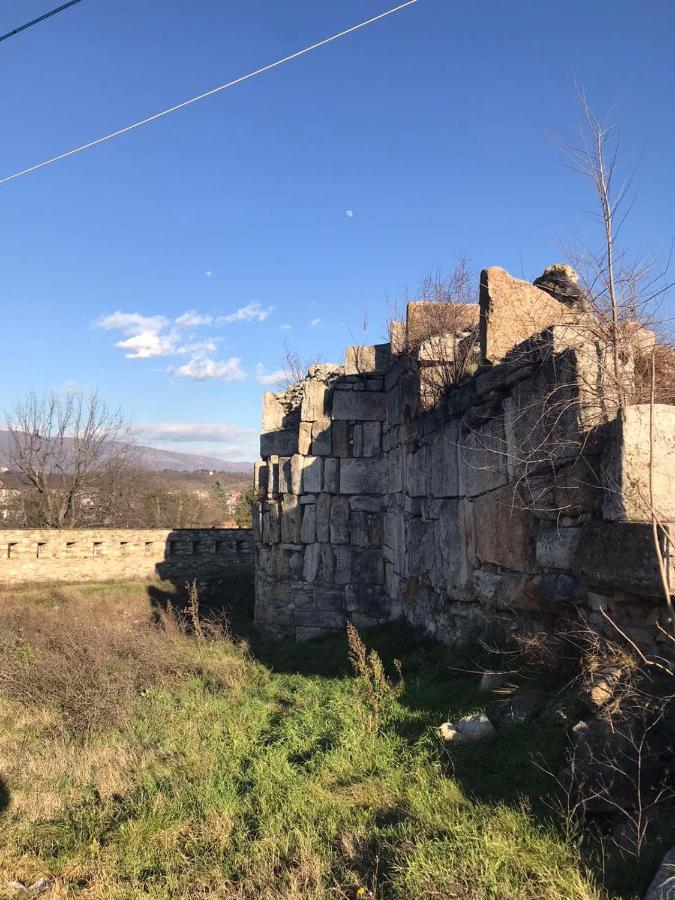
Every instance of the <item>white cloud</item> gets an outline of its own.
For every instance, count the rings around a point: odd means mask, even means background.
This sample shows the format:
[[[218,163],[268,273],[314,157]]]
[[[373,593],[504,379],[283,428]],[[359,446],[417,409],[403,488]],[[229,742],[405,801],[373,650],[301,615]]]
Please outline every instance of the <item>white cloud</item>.
[[[205,272],[206,277],[211,278],[213,274],[213,272],[209,270]]]
[[[216,351],[222,339],[219,337],[214,337],[192,342],[182,345],[176,347],[175,352],[176,355],[207,355]]]
[[[185,327],[196,327],[211,324],[213,320],[213,316],[206,314],[200,314],[193,310],[189,310],[184,313],[175,320],[175,325],[180,328]]]
[[[252,302],[240,308],[234,313],[219,317],[218,321],[221,323],[231,323],[239,321],[257,321],[261,322],[266,320],[275,307],[271,306],[265,308],[258,302]]]
[[[291,330],[292,326],[291,325],[287,323],[284,323],[280,325],[280,330]]]
[[[353,210],[351,209],[347,209],[345,212],[345,216],[348,218],[353,218],[354,214]]]
[[[95,324],[98,327],[108,330],[117,330],[121,331],[125,334],[133,335],[145,331],[157,332],[163,330],[168,324],[166,317],[160,315],[154,316],[147,316],[137,313],[124,313],[119,310],[109,315],[99,318]]]
[[[226,382],[243,381],[248,376],[241,366],[241,358],[233,357],[223,361],[214,360],[208,357],[199,356],[194,358],[182,366],[168,370],[175,376],[189,378],[199,381],[214,379]]]
[[[259,363],[256,367],[256,380],[263,385],[269,386],[282,384],[287,378],[286,372],[282,369],[278,369],[272,372],[268,372],[263,364]]]
[[[145,330],[116,343],[117,347],[125,350],[125,356],[130,359],[144,359],[172,355],[176,352],[178,335],[174,333],[163,335],[150,330]]]
[[[315,328],[320,326],[322,322],[323,321],[319,318],[314,318],[316,319],[311,320],[309,324],[310,324],[310,327]]]

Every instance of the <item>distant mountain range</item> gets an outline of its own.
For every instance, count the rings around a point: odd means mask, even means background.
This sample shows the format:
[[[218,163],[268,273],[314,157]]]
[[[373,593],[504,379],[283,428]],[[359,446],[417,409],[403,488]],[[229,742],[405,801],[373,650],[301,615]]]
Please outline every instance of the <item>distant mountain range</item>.
[[[141,445],[136,445],[134,449],[139,465],[144,468],[153,471],[168,470],[186,472],[204,469],[226,472],[240,472],[249,474],[253,467],[253,463],[249,461],[226,461],[213,457],[196,454],[177,452]],[[8,467],[8,453],[10,444],[8,431],[0,429],[0,467]]]

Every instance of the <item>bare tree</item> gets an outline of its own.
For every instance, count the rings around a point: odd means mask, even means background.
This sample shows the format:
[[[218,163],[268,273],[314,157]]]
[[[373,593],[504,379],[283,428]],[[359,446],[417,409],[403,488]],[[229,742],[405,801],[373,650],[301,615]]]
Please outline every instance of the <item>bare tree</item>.
[[[671,380],[674,368],[672,341],[668,335],[668,322],[659,321],[659,303],[675,282],[668,279],[669,261],[663,266],[655,258],[632,257],[621,245],[619,239],[623,225],[633,205],[629,197],[632,179],[618,183],[619,134],[615,124],[602,121],[595,115],[582,91],[578,90],[581,118],[577,143],[559,143],[572,170],[590,180],[599,205],[597,219],[601,227],[602,239],[594,249],[583,243],[566,250],[571,263],[580,276],[584,290],[586,305],[611,354],[613,378],[618,389],[622,389],[622,403],[636,402],[635,392],[641,388],[647,394],[648,376],[627,381],[626,354],[633,356],[640,373],[640,360],[649,362],[653,345],[640,326],[657,331],[660,345],[659,356],[664,374],[669,372]],[[662,387],[663,394],[672,393],[673,384]],[[648,400],[648,396],[638,397],[637,402]]]
[[[52,393],[43,397],[31,392],[7,415],[7,426],[10,435],[9,468],[16,472],[30,493],[39,513],[41,524],[54,528],[76,526],[84,520],[88,524],[110,524],[106,519],[133,462],[130,430],[120,411],[112,411],[95,392],[90,395]]]

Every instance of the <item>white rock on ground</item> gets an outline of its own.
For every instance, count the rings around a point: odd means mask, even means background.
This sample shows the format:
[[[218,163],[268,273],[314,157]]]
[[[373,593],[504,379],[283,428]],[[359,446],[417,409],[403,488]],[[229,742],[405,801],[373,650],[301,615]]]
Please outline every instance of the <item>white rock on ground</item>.
[[[453,723],[447,722],[440,726],[439,733],[445,742],[471,742],[493,737],[495,733],[493,725],[485,714],[481,713],[467,716]]]

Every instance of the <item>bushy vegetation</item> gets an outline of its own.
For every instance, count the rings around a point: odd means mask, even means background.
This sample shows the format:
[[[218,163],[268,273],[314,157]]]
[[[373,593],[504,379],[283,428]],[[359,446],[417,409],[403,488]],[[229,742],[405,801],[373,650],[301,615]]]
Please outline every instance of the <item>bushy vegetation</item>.
[[[370,635],[335,636],[300,648],[251,646],[233,639],[221,624],[202,622],[197,640],[193,622],[148,599],[148,584],[21,588],[0,600],[0,772],[9,802],[0,817],[0,887],[14,878],[29,883],[44,875],[55,879],[49,897],[126,898],[354,898],[595,898],[606,896],[574,843],[558,828],[548,805],[553,784],[545,771],[559,765],[566,741],[559,728],[511,728],[485,744],[447,749],[434,730],[441,721],[486,707],[475,675],[453,670],[447,651],[395,626],[378,633],[376,653]]]

